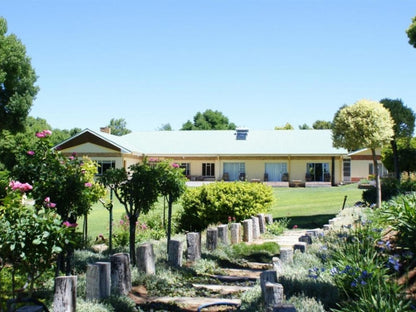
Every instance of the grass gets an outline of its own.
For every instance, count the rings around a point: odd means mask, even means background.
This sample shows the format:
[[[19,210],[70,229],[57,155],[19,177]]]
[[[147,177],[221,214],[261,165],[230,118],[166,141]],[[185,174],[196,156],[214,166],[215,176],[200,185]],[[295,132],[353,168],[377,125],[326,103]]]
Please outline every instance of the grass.
[[[344,197],[347,196],[346,207],[353,206],[355,202],[362,200],[362,190],[358,189],[357,184],[352,184],[337,187],[307,188],[273,188],[276,200],[271,210],[272,215],[275,219],[282,218],[286,218],[290,219],[288,227],[291,227],[296,224],[299,228],[315,228],[327,223],[329,219],[335,216],[342,208]],[[88,217],[88,231],[90,238],[94,238],[101,234],[108,238],[109,218],[109,213],[100,202],[93,205],[91,212]],[[117,225],[124,212],[124,207],[116,200],[114,200],[113,216],[114,224]],[[163,199],[161,199],[150,213],[163,219]],[[180,203],[173,206],[173,214],[180,209]],[[80,224],[83,224],[81,219]]]

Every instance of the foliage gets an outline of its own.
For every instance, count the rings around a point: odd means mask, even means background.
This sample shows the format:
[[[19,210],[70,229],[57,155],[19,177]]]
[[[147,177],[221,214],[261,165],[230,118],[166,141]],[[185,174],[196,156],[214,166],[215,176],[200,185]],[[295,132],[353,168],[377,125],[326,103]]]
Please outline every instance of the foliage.
[[[377,158],[375,150],[390,142],[394,134],[393,127],[394,123],[389,112],[381,103],[367,100],[361,100],[350,106],[341,107],[335,115],[333,122],[332,132],[333,144],[334,147],[342,147],[351,150],[357,150],[363,148],[367,148],[371,149],[373,157],[373,162],[376,178],[377,202],[377,207],[381,207],[381,189],[378,172]]]
[[[32,187],[28,184],[24,184],[12,181],[8,193],[0,207],[0,253],[4,261],[12,266],[14,271],[25,276],[30,283],[29,288],[29,292],[33,291],[34,283],[45,271],[49,270],[57,254],[61,252],[64,246],[70,244],[71,236],[73,239],[73,228],[64,225],[61,219],[53,209],[49,209],[45,203],[44,207],[36,209],[32,206],[23,206],[22,201],[23,193]]]
[[[396,196],[401,193],[400,183],[397,179],[391,178],[386,178],[381,180],[381,187],[383,191],[382,194],[382,200],[385,201],[389,200],[393,197]],[[362,196],[363,201],[367,203],[367,205],[371,205],[375,203],[376,203],[376,196],[377,196],[375,187],[370,187],[370,188],[363,191]]]
[[[23,127],[27,116],[33,101],[39,89],[35,84],[37,78],[34,69],[32,68],[30,58],[26,55],[26,51],[25,47],[22,43],[14,34],[6,35],[7,29],[7,21],[2,17],[0,17],[0,121],[0,130],[10,130],[14,132],[20,131]]]
[[[183,210],[180,216],[179,225],[182,230],[192,230],[197,231],[205,229],[209,224],[215,224],[219,222],[226,223],[229,216],[235,217],[238,222],[257,214],[266,212],[271,206],[273,202],[273,192],[271,187],[259,183],[237,182],[216,182],[199,187],[187,189],[182,199]]]
[[[183,124],[181,130],[232,130],[236,129],[236,125],[234,123],[230,123],[228,118],[218,111],[214,111],[208,108],[204,113],[198,112],[194,117],[192,122],[189,120]]]
[[[394,230],[398,232],[396,237],[398,245],[416,254],[416,195],[412,194],[399,196],[384,204],[381,210],[380,216],[382,221],[389,225]]]
[[[171,123],[165,123],[167,124],[163,124],[156,130],[161,131],[171,131],[173,130],[171,125],[169,124]]]
[[[283,127],[279,127],[277,126],[273,129],[276,130],[294,130],[294,128],[290,123],[286,123]]]
[[[126,119],[120,118],[118,119],[112,118],[108,126],[111,130],[111,134],[118,136],[121,136],[132,132],[130,130],[126,128],[127,124],[125,120]]]
[[[305,123],[302,125],[300,125],[298,126],[299,130],[311,130],[311,127]]]
[[[416,17],[413,17],[412,20],[412,22],[406,31],[407,35],[409,39],[409,44],[416,48]]]
[[[267,224],[266,227],[266,234],[274,235],[277,236],[282,234],[287,228],[290,220],[286,219],[288,218],[283,218],[276,221],[275,221],[271,224]]]
[[[330,121],[318,120],[314,122],[312,126],[313,129],[331,129],[332,127],[332,123]]]
[[[408,139],[398,139],[396,142],[396,153],[398,158],[398,162],[400,166],[400,173],[407,172],[407,173],[416,171],[416,138]],[[391,172],[395,172],[394,161],[394,154],[393,149],[391,145],[384,147],[382,153],[382,157],[383,165]]]

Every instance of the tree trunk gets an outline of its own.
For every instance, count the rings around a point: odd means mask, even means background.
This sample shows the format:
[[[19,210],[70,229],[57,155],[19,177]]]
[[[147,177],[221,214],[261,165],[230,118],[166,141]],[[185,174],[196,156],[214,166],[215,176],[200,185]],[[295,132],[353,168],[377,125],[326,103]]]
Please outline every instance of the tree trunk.
[[[372,151],[373,161],[374,172],[376,181],[376,207],[379,208],[381,207],[381,201],[382,203],[381,196],[381,186],[379,172],[378,167],[378,163],[377,158],[376,151],[373,147],[371,150]]]
[[[400,182],[401,173],[400,169],[398,152],[397,148],[397,144],[395,140],[392,140],[391,143],[392,150],[393,152],[393,159],[394,169],[396,180],[397,178]]]
[[[76,289],[77,281],[77,276],[62,276],[55,279],[55,286],[56,284],[53,303],[53,311],[58,312],[76,312],[76,299],[77,293]]]
[[[167,239],[167,252],[169,255],[169,244],[171,237],[171,230],[172,216],[172,212],[173,200],[172,202],[171,197],[169,194],[168,201],[168,222]]]
[[[136,263],[135,247],[135,243],[136,227],[136,223],[138,219],[139,218],[134,215],[130,215],[129,218],[129,228],[130,232],[129,241],[129,248],[130,252],[131,264],[134,266],[136,266],[137,261]]]

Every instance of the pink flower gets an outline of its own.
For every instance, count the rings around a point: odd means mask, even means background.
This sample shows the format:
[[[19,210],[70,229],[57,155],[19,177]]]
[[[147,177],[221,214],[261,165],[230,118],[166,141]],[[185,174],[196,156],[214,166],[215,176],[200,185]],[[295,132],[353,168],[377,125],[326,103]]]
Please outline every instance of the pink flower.
[[[51,135],[52,135],[52,131],[48,130],[43,130],[43,131],[36,133],[36,137],[41,138],[47,137]]]
[[[18,190],[22,192],[26,192],[32,190],[33,187],[29,184],[27,183],[22,183],[18,181],[11,181],[9,184],[9,188],[10,186],[12,190]]]
[[[56,207],[56,203],[51,202],[47,204],[47,207],[50,208],[55,208]]]
[[[31,156],[32,156],[36,153],[34,151],[30,150],[26,152],[28,153],[27,154]]]
[[[77,155],[76,151],[75,153],[74,151],[72,154],[73,157],[76,157]]]
[[[43,134],[44,132],[45,136],[49,136],[52,135],[52,131],[48,130],[43,130]]]
[[[175,163],[173,163],[172,166],[174,168],[178,168],[181,166],[179,164]]]
[[[44,202],[49,203],[50,201],[50,197],[46,197],[44,200]]]
[[[124,225],[124,220],[120,220],[120,225]]]
[[[299,226],[295,225],[294,224],[293,229],[297,229],[298,227]]]
[[[74,160],[76,158],[74,156],[70,156],[69,158],[70,160]]]
[[[42,132],[38,132],[37,134],[36,132],[36,137],[40,138],[44,138],[45,136],[46,135]]]
[[[92,183],[88,182],[87,182],[83,185],[86,187],[92,187]]]
[[[63,221],[63,225],[67,227],[74,228],[78,226],[78,224],[76,223],[70,223],[69,221],[65,221],[64,223]]]

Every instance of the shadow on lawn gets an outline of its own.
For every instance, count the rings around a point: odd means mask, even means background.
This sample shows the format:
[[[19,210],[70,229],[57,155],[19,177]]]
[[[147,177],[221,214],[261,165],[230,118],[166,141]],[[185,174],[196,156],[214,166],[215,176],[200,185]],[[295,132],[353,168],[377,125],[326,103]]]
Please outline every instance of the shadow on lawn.
[[[328,220],[333,218],[337,215],[333,214],[322,214],[324,215],[303,216],[299,216],[287,217],[288,220],[289,218],[288,229],[292,229],[296,224],[297,228],[308,229],[322,228],[324,224],[328,224]],[[277,218],[274,220],[278,220],[282,218]]]

